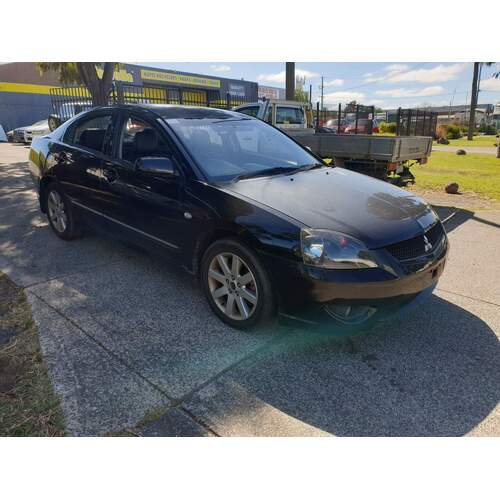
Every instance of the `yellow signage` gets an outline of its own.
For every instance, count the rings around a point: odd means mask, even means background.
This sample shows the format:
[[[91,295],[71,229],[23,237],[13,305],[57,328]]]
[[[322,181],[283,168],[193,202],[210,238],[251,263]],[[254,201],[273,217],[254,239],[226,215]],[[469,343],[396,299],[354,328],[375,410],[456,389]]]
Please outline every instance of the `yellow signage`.
[[[149,80],[160,81],[166,83],[170,83],[188,85],[193,85],[207,87],[220,88],[221,84],[219,80],[189,75],[152,70],[141,69],[140,73],[142,80]]]
[[[25,93],[50,94],[50,89],[56,87],[49,85],[30,84],[18,83],[4,82],[0,82],[0,92]]]
[[[133,77],[132,73],[127,72],[125,68],[119,68],[114,71],[113,79],[116,81],[128,82],[132,83],[133,81]],[[97,74],[99,78],[102,78],[104,71],[102,68],[97,67],[96,70]]]

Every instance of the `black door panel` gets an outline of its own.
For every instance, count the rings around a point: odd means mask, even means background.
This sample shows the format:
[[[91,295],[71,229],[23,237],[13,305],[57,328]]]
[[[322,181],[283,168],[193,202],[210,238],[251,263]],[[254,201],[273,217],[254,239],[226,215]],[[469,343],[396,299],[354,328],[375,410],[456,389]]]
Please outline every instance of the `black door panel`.
[[[138,171],[133,162],[141,156],[150,156],[163,157],[172,154],[168,141],[154,123],[149,123],[142,118],[138,119],[124,112],[121,118],[114,137],[116,145],[114,149],[114,158],[104,161],[101,168],[102,195],[99,199],[99,211],[111,219],[137,233],[141,239],[146,235],[156,244],[163,244],[166,249],[177,251],[183,247],[183,237],[187,221],[183,210],[184,178],[179,171],[179,175],[169,175]],[[122,160],[120,148],[123,149],[124,157]]]
[[[136,230],[164,243],[169,250],[176,250],[182,246],[182,229],[185,223],[182,207],[181,197],[182,187],[179,177],[173,177],[163,178],[159,175],[141,173],[130,167],[126,167],[117,162],[111,167],[110,162],[105,162],[103,169],[102,183],[103,187],[98,209],[105,215]]]
[[[67,195],[73,200],[85,206],[96,209],[103,194],[102,171],[102,163],[107,157],[102,151],[108,151],[112,136],[115,113],[98,111],[88,114],[72,123],[64,135],[63,142],[54,143],[51,151],[57,177],[62,184]]]
[[[101,171],[102,158],[98,155],[80,149],[70,145],[60,145],[53,148],[52,155],[53,160],[56,164],[53,169],[56,176],[63,186],[66,193],[70,198],[91,207],[96,207],[99,197],[102,196]]]

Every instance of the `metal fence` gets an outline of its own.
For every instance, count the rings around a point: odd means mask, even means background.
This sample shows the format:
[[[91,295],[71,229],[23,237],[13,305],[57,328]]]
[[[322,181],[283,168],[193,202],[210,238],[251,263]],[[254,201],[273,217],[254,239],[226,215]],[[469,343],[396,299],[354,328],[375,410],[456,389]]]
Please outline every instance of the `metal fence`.
[[[119,82],[115,82],[108,96],[108,104],[136,104],[140,103],[159,104],[166,104],[213,107],[231,110],[234,107],[251,101],[251,99],[240,96],[235,96],[228,93],[223,95],[218,91],[212,90],[172,87],[158,87],[123,84]],[[53,113],[59,117],[62,123],[76,114],[94,107],[91,95],[84,86],[64,86],[66,87],[52,88],[50,91]]]
[[[425,110],[415,109],[405,109],[399,108],[397,113],[396,124],[396,135],[411,136],[430,136],[435,137],[436,133],[438,113]]]
[[[319,103],[317,103],[315,115],[315,125],[318,132],[323,126],[331,129],[340,134],[344,133],[355,134],[372,134],[374,128],[375,106],[367,106],[359,104],[350,104],[343,106],[340,103],[337,110],[320,110]]]
[[[337,133],[362,134],[372,134],[374,129],[375,111],[374,106],[354,105],[347,105],[343,107],[339,103],[338,110],[319,110],[319,102],[314,113],[315,117],[316,130],[320,131],[324,127],[332,129]],[[437,120],[438,113],[419,109],[405,109],[399,108],[396,117],[396,135],[401,136],[428,136],[435,137],[436,133]]]

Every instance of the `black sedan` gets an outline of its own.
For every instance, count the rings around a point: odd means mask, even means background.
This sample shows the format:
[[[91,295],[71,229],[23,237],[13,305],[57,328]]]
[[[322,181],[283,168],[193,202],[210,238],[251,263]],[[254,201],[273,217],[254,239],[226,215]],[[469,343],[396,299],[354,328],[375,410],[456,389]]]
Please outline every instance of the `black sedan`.
[[[235,112],[206,108],[154,105],[126,105],[99,108],[80,114],[45,137],[34,139],[30,153],[30,169],[38,191],[41,210],[46,213],[56,235],[65,240],[75,239],[87,224],[175,260],[188,271],[198,276],[213,312],[231,326],[244,328],[267,322],[277,314],[311,324],[334,324],[334,331],[364,327],[426,297],[433,290],[444,267],[448,244],[442,224],[426,202],[392,185],[344,169],[328,166],[279,130],[259,120]]]

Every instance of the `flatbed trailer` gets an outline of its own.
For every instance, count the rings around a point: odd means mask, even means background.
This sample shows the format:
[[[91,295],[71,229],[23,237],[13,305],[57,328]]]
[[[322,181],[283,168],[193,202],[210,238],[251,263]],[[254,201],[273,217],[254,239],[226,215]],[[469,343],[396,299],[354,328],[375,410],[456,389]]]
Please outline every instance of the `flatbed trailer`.
[[[432,138],[421,136],[389,136],[375,135],[316,133],[304,130],[283,130],[298,142],[322,158],[330,158],[337,165],[398,184],[414,183],[415,179],[409,167],[416,164],[426,164],[432,150]]]

